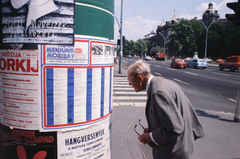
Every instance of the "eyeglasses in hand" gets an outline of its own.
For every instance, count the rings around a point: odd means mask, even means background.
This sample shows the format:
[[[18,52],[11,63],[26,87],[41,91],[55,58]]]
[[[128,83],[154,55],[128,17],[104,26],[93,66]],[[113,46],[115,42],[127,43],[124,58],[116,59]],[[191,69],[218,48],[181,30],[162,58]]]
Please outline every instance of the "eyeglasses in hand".
[[[148,132],[146,128],[145,129],[141,123],[140,124],[141,119],[140,118],[138,122],[139,124],[144,130],[144,132]],[[134,130],[138,135],[139,137],[140,135],[141,134],[136,131],[137,124],[134,126]],[[156,144],[153,142],[151,142],[147,144],[151,147],[152,147]]]

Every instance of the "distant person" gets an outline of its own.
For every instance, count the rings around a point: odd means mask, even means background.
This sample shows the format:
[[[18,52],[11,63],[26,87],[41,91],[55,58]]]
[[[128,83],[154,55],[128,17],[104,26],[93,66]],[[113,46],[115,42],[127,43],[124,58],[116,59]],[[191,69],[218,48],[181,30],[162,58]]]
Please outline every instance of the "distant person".
[[[204,130],[190,102],[179,85],[172,81],[164,78],[158,78],[153,76],[150,69],[149,65],[141,60],[140,60],[132,64],[128,69],[128,75],[129,85],[132,85],[136,92],[147,90],[147,103],[145,112],[148,125],[145,132],[138,137],[139,141],[145,144],[154,142],[155,144],[152,151],[154,159],[188,159],[194,151],[194,140],[205,136]]]

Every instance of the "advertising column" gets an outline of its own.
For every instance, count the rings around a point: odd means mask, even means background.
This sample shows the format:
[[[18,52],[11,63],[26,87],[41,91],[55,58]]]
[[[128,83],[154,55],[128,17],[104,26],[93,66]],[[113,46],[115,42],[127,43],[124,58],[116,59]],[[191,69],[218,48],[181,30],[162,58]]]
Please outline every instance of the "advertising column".
[[[106,159],[111,158],[110,140],[111,130],[112,97],[113,77],[113,68],[114,46],[113,38],[114,20],[114,0],[104,0],[100,1],[96,0],[26,0],[22,1],[16,0],[1,0],[1,27],[0,31],[1,35],[0,48],[0,88],[0,155],[4,158],[43,158],[47,159],[62,158],[83,158],[81,159],[102,158]]]

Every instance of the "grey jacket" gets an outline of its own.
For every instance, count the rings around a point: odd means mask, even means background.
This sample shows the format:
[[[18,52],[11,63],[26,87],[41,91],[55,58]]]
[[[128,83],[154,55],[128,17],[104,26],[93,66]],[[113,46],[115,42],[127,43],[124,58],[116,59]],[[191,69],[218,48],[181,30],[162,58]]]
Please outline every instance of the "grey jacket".
[[[150,83],[148,91],[147,90],[148,97],[146,109],[145,111],[148,124],[149,132],[152,132],[153,139],[159,144],[153,147],[153,155],[154,159],[185,159],[189,157],[194,151],[194,140],[201,137],[205,136],[203,128],[190,102],[184,93],[179,85],[172,81],[167,79],[153,77]]]

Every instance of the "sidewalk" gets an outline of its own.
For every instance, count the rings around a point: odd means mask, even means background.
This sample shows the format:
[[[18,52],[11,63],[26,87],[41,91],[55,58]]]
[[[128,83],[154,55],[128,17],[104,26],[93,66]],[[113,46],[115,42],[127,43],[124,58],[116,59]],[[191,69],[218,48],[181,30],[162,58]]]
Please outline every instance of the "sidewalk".
[[[127,71],[128,65],[127,64],[123,62],[122,64],[121,73],[119,73],[119,63],[114,65],[114,77],[127,77]]]
[[[148,126],[145,117],[146,92],[135,93],[133,89],[129,85],[127,79],[127,65],[123,63],[122,68],[122,72],[123,73],[119,74],[119,65],[114,65],[114,78],[113,91],[114,95],[113,102],[112,127],[112,159],[152,159],[151,148],[147,145],[140,143],[137,138],[138,136],[134,131],[135,124],[138,124],[137,128],[136,128],[139,133],[143,133],[138,123],[140,118],[143,126]],[[197,113],[206,133],[205,137],[196,141],[195,142],[195,153],[189,159],[235,159],[240,158],[239,144],[240,142],[240,123],[236,123],[232,122],[235,114],[229,113],[206,110],[196,109],[196,113]]]
[[[135,100],[131,100],[129,89],[129,88],[134,91],[129,85],[127,81],[127,71],[128,65],[122,63],[121,75],[119,72],[119,65],[114,66],[114,95],[115,97],[113,103],[112,126],[112,159],[152,159],[151,148],[147,145],[138,142],[138,135],[134,132],[134,128],[135,124],[137,124],[139,119],[141,119],[141,124],[146,126],[145,113],[146,96],[146,92],[138,93],[138,95],[142,99],[142,102],[138,100],[135,103]],[[127,96],[128,96],[127,100],[123,100],[127,97],[122,97],[119,93],[120,91],[116,91],[117,88]],[[140,133],[143,131],[138,123],[137,131]]]

